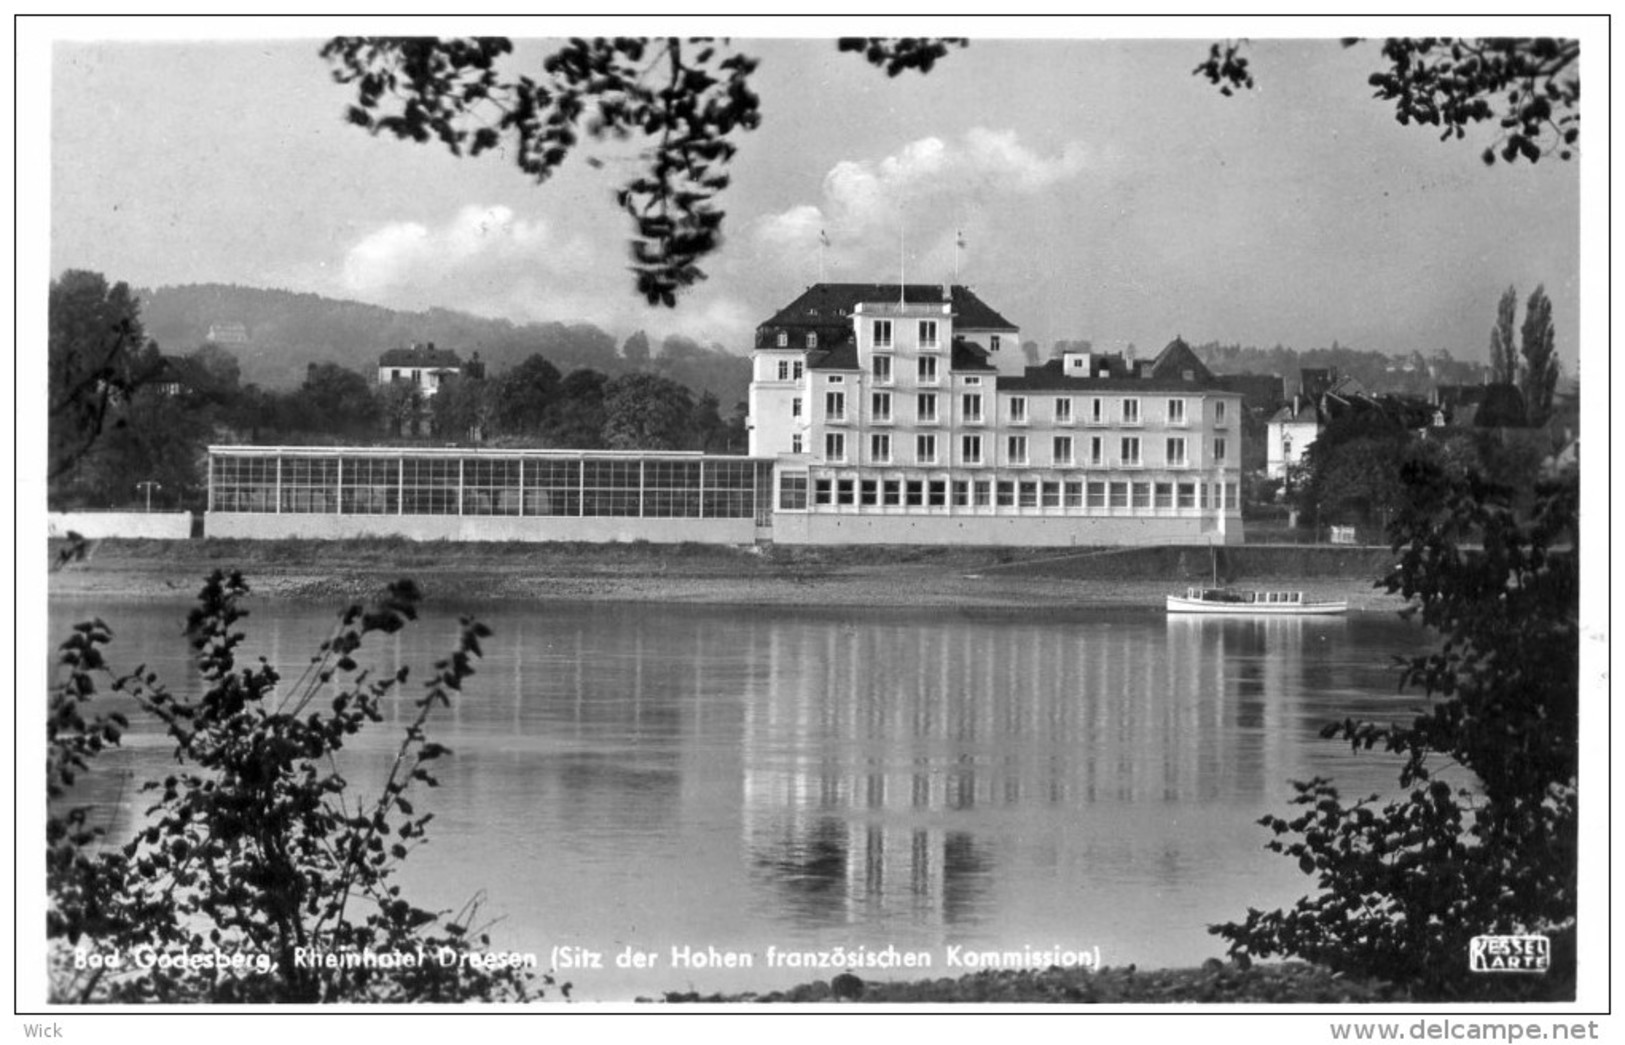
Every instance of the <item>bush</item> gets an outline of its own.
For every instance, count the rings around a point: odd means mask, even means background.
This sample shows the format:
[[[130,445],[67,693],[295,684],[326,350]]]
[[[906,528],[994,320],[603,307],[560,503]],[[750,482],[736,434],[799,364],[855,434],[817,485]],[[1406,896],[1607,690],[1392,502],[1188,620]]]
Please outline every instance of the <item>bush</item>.
[[[359,797],[341,770],[342,749],[352,736],[383,721],[382,701],[407,681],[408,669],[375,680],[353,658],[366,635],[395,633],[415,619],[420,596],[411,582],[397,582],[373,607],[351,606],[294,687],[282,691],[277,670],[266,662],[238,668],[240,601],[249,591],[240,574],[217,571],[207,580],[186,628],[206,690],[195,702],[174,697],[148,672],[114,676],[101,654],[112,633],[101,620],[81,623],[61,648],[62,680],[51,694],[48,728],[48,934],[53,1002],[362,1002],[524,1000],[540,989],[521,968],[488,969],[470,962],[489,942],[473,923],[477,903],[455,913],[426,911],[408,902],[391,878],[410,851],[425,843],[430,814],[417,813],[407,794],[416,786],[436,787],[430,765],[449,751],[427,738],[426,724],[434,708],[447,706],[470,675],[488,629],[465,617],[458,647],[436,667],[376,798]],[[141,787],[152,799],[145,824],[123,846],[111,847],[82,807],[61,809],[75,783],[100,753],[119,742],[129,720],[116,710],[100,716],[89,708],[101,682],[158,719],[174,743],[175,771]],[[381,968],[343,962],[343,955],[401,956],[445,953],[458,960]],[[123,957],[119,969],[84,967],[75,954]],[[192,966],[200,955],[245,963],[237,967]],[[129,958],[140,951],[159,960],[152,968],[133,968]],[[310,954],[340,956],[335,968],[301,958]]]
[[[1267,847],[1295,859],[1306,874],[1316,875],[1321,892],[1284,911],[1249,911],[1245,920],[1209,928],[1231,942],[1232,955],[1293,955],[1359,977],[1382,977],[1428,999],[1572,998],[1577,859],[1578,638],[1578,476],[1573,473],[1537,488],[1529,516],[1515,513],[1516,491],[1418,459],[1404,469],[1408,501],[1390,531],[1400,561],[1382,584],[1412,601],[1406,611],[1443,636],[1439,650],[1403,663],[1401,681],[1439,699],[1408,725],[1345,721],[1326,726],[1322,736],[1347,740],[1356,751],[1380,747],[1404,757],[1398,784],[1408,793],[1380,807],[1374,797],[1348,805],[1325,778],[1297,783],[1299,816],[1262,818],[1276,836]],[[1527,934],[1552,936],[1554,972],[1545,977],[1475,976],[1467,967],[1469,940],[1479,934]],[[1473,777],[1469,787],[1434,775],[1433,755],[1454,763]]]

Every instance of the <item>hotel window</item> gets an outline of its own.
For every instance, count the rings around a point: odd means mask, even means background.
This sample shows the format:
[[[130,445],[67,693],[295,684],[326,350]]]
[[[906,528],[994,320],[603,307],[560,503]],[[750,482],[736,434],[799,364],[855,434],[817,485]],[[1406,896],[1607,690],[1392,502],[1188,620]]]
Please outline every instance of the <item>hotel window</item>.
[[[1238,492],[1238,484],[1234,483],[1225,484],[1225,501],[1226,505],[1233,508],[1239,505]]]
[[[800,418],[802,415],[802,398],[798,396],[792,399],[792,418]]]
[[[1173,507],[1173,485],[1169,483],[1156,483],[1154,487],[1154,506],[1160,509]]]
[[[924,464],[934,463],[936,459],[936,435],[924,434],[916,436],[916,462]]]
[[[790,379],[790,360],[779,360],[777,366],[778,379],[782,381],[786,381]]]
[[[1087,499],[1086,506],[1093,508],[1106,507],[1106,483],[1090,481],[1086,486]]]
[[[809,349],[816,349],[818,341],[816,332],[809,332],[806,336],[806,347]]]
[[[1038,483],[1034,481],[1024,481],[1019,484],[1018,506],[1023,508],[1038,507]]]
[[[925,393],[917,395],[917,420],[921,422],[935,422],[937,418],[937,396],[933,393]]]
[[[1208,502],[1209,496],[1209,484],[1205,483],[1197,484],[1199,500],[1199,508],[1206,510],[1209,506]]]
[[[1140,440],[1136,437],[1123,437],[1120,443],[1120,463],[1124,465],[1137,465],[1141,464],[1140,451]]]
[[[1186,439],[1181,438],[1170,438],[1166,440],[1166,463],[1170,466],[1182,466],[1188,463],[1186,456]]]
[[[1041,492],[1041,506],[1048,508],[1060,507],[1061,486],[1058,482],[1051,481],[1042,483]]]
[[[805,510],[807,506],[808,488],[808,480],[806,475],[781,475],[780,492],[780,510]]]
[[[962,439],[962,463],[968,465],[982,464],[982,437],[978,435],[964,435]]]
[[[1104,401],[1100,398],[1092,398],[1091,403],[1090,423],[1099,424],[1104,423]]]
[[[1012,423],[1027,423],[1027,401],[1025,397],[1016,396],[1009,399],[1010,411],[1010,419]]]
[[[1000,351],[1001,345],[1000,335],[991,335],[990,338],[989,348],[990,352],[996,353]]]
[[[1227,447],[1225,438],[1216,438],[1214,441],[1214,459],[1215,463],[1221,463],[1225,461]]]
[[[891,438],[889,434],[879,433],[871,435],[871,445],[870,458],[873,463],[889,463],[891,456]]]
[[[872,419],[877,422],[888,422],[892,420],[892,397],[890,393],[882,392],[877,392],[872,394]]]
[[[854,504],[854,480],[850,478],[842,478],[837,481],[836,488],[836,504],[842,506],[850,506]]]
[[[1111,482],[1109,486],[1109,506],[1113,508],[1128,508],[1128,484],[1124,482]]]
[[[1008,441],[1008,463],[1013,464],[1025,464],[1027,460],[1027,438],[1023,436],[1009,436]]]
[[[1053,438],[1052,457],[1053,464],[1058,467],[1071,466],[1073,455],[1073,440],[1071,436],[1057,436]]]
[[[930,480],[927,485],[927,507],[945,507],[947,502],[947,480]]]
[[[991,503],[992,484],[988,481],[976,481],[973,485],[973,506],[980,507],[988,507]]]
[[[798,381],[802,379],[803,375],[803,361],[798,360],[793,362],[792,369],[792,379]]]
[[[906,480],[905,485],[905,505],[911,507],[923,506],[924,500],[924,483],[920,480]]]
[[[957,507],[970,507],[970,482],[956,479],[953,483],[953,505]]]
[[[1122,401],[1122,419],[1124,423],[1135,424],[1140,422],[1139,405],[1139,399],[1127,398]]]
[[[1189,483],[1178,483],[1178,508],[1196,508],[1196,499],[1195,484]]]
[[[901,502],[901,481],[894,479],[888,479],[882,481],[882,506],[899,506]]]
[[[827,380],[828,384],[834,385],[843,384],[844,382],[844,376],[840,375],[829,376]]]
[[[844,406],[845,402],[844,392],[827,392],[826,397],[826,419],[833,421],[844,420],[845,416]]]
[[[844,433],[826,433],[825,455],[826,459],[832,461],[845,461],[845,437]]]
[[[892,348],[892,324],[890,320],[875,320],[873,324],[873,343],[875,348]]]
[[[923,383],[935,383],[938,378],[938,359],[934,357],[921,357],[917,361],[918,380]]]
[[[1149,508],[1151,503],[1151,496],[1150,483],[1133,483],[1131,507],[1138,508]]]
[[[1009,507],[1015,505],[1015,484],[1011,481],[998,481],[996,491],[997,505],[1001,507]]]
[[[802,433],[792,433],[791,442],[791,454],[800,454],[804,452],[804,443]]]
[[[1174,398],[1167,401],[1167,420],[1169,424],[1184,424],[1186,420],[1184,399]]]
[[[921,349],[932,350],[939,348],[938,335],[938,325],[936,320],[920,320],[919,325],[919,341]]]
[[[872,362],[872,368],[874,379],[877,383],[888,384],[892,381],[892,358],[888,356],[875,356]]]
[[[1088,463],[1093,466],[1101,466],[1104,462],[1103,437],[1096,436],[1090,438],[1090,451]]]
[[[1222,400],[1215,401],[1214,422],[1218,425],[1223,425],[1226,421],[1226,402]]]
[[[789,342],[789,336],[787,331],[780,331],[777,335],[777,347],[787,347]]]
[[[878,502],[878,481],[870,479],[860,481],[859,497],[861,506],[875,506]]]
[[[1068,508],[1079,508],[1083,506],[1084,484],[1080,481],[1067,481],[1064,485],[1064,506]]]
[[[821,506],[833,504],[833,480],[825,478],[815,479],[814,488],[814,503]]]
[[[1054,417],[1057,424],[1071,424],[1073,419],[1072,402],[1071,397],[1057,397],[1054,402]]]
[[[963,414],[965,422],[982,422],[982,396],[978,393],[963,395],[962,400]]]

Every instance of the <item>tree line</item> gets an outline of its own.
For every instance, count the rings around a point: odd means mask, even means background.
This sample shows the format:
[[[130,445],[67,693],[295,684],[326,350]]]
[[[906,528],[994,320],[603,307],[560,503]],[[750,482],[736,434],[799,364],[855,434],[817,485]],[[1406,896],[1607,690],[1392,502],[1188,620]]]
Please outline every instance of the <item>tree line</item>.
[[[310,363],[299,386],[283,391],[242,382],[240,362],[227,347],[207,342],[183,356],[167,356],[143,330],[140,302],[125,283],[110,284],[100,273],[68,270],[51,285],[49,315],[50,432],[49,501],[54,509],[129,507],[201,508],[206,484],[206,448],[210,443],[447,445],[626,450],[683,450],[743,454],[748,446],[745,403],[736,403],[726,416],[714,392],[698,393],[661,372],[642,331],[627,340],[627,357],[638,369],[612,376],[586,366],[564,373],[539,352],[490,377],[448,372],[432,395],[407,382],[389,383],[333,362]],[[680,359],[687,345],[668,339],[664,347]]]

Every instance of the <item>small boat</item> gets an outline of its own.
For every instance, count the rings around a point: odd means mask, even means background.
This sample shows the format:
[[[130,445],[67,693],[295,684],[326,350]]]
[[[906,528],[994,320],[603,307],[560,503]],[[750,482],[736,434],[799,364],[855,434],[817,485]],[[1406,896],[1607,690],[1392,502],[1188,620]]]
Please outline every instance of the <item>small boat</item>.
[[[1211,588],[1189,588],[1183,596],[1171,595],[1166,597],[1167,611],[1171,613],[1189,613],[1243,615],[1319,615],[1345,613],[1348,607],[1347,600],[1313,602],[1306,601],[1301,591],[1256,591],[1215,587]]]

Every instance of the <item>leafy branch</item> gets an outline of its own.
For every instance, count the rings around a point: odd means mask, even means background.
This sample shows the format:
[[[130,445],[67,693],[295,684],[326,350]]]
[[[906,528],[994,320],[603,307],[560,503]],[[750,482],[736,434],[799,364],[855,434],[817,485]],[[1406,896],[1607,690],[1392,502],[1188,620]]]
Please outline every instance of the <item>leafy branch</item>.
[[[346,119],[371,133],[424,143],[438,141],[455,156],[477,156],[509,141],[514,164],[539,184],[545,182],[586,137],[596,141],[643,139],[639,171],[615,191],[616,204],[634,223],[630,265],[637,289],[649,303],[674,307],[677,295],[707,277],[699,263],[721,245],[724,213],[716,201],[729,184],[728,165],[736,154],[738,136],[760,126],[760,101],[750,83],[759,61],[711,38],[573,38],[543,59],[540,77],[506,74],[500,67],[514,47],[506,38],[451,39],[338,37],[327,42],[320,53],[334,65],[333,78],[357,91]],[[858,51],[893,77],[910,68],[925,72],[964,40],[840,40],[840,51]]]

